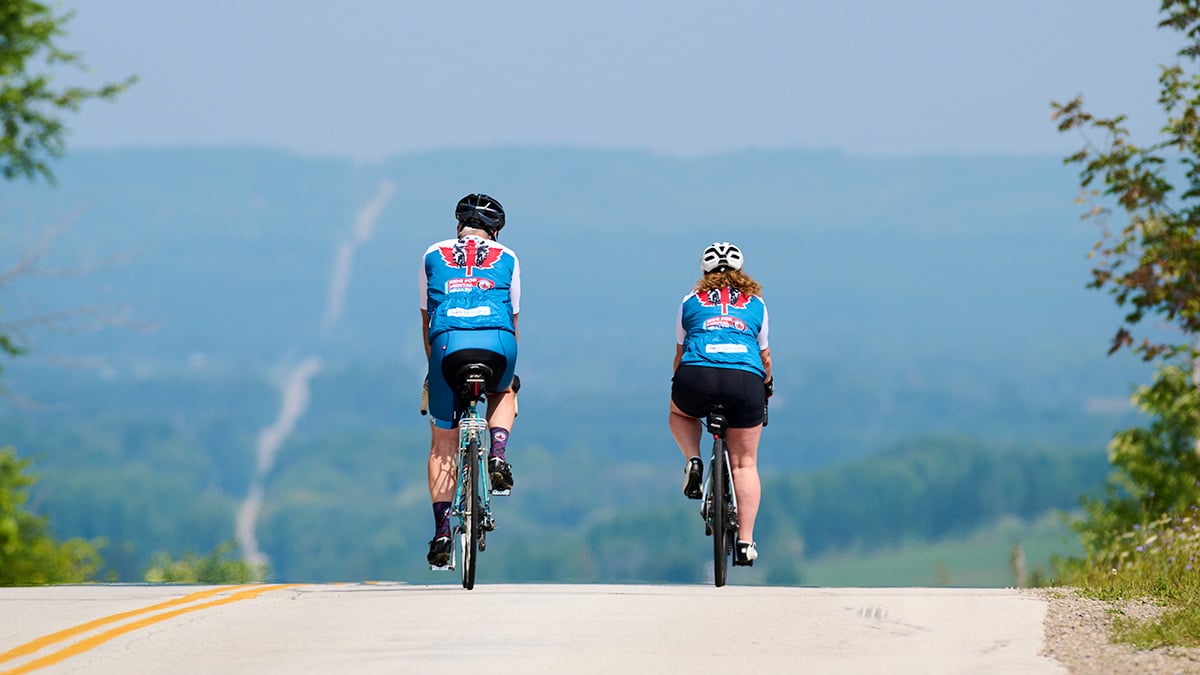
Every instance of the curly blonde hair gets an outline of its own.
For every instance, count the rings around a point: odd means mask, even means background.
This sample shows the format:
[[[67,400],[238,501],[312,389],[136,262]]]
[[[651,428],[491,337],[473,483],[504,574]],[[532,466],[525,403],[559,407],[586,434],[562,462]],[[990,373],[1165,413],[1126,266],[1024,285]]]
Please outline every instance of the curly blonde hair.
[[[703,292],[724,287],[732,287],[740,292],[755,296],[761,296],[761,285],[748,275],[739,270],[729,270],[722,272],[714,272],[706,274],[699,279],[695,287],[695,292]]]

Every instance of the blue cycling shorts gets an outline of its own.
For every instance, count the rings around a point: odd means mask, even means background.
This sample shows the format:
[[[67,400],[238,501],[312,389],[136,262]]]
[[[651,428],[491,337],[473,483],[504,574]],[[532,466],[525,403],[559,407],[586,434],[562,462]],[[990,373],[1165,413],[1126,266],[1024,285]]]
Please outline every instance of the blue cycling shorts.
[[[459,412],[456,408],[457,397],[442,373],[442,362],[449,354],[468,349],[485,350],[501,355],[505,360],[505,368],[494,387],[489,387],[489,391],[496,392],[505,391],[511,386],[517,358],[517,343],[514,334],[506,330],[496,329],[452,330],[441,333],[432,338],[429,360],[429,413],[435,426],[444,429],[454,428]]]

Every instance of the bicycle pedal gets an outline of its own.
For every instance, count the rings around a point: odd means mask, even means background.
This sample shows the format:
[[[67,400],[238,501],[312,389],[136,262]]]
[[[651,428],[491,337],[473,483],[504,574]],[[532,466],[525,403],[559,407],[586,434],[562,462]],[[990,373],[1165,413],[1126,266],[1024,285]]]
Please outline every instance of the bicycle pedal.
[[[453,565],[439,566],[430,565],[430,571],[451,571],[454,569]]]
[[[511,489],[499,490],[494,489],[491,491],[491,495],[496,496],[510,496],[511,492]]]

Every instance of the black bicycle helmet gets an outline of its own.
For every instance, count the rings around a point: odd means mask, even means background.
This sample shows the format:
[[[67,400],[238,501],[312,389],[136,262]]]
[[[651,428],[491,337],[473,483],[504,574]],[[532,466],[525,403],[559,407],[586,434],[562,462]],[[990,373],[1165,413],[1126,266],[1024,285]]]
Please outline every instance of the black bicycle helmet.
[[[458,203],[455,214],[460,228],[465,227],[472,227],[485,230],[493,237],[504,227],[505,221],[504,211],[500,203],[492,197],[482,193],[474,194],[465,195]]]

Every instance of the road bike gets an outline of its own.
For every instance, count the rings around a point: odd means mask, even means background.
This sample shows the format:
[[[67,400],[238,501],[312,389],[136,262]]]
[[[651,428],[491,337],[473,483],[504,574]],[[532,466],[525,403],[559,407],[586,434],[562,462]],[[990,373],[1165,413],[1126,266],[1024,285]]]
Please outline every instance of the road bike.
[[[725,438],[728,422],[724,414],[725,410],[723,404],[716,404],[711,407],[705,422],[707,430],[713,435],[714,441],[707,480],[704,485],[702,497],[701,515],[706,525],[706,535],[713,537],[713,566],[715,587],[725,586],[729,559],[736,549],[738,522],[736,495],[734,490]]]
[[[725,586],[730,557],[735,555],[739,526],[736,493],[734,489],[726,441],[727,420],[724,405],[719,403],[711,406],[705,421],[706,429],[713,435],[714,441],[707,480],[703,486],[701,515],[705,522],[706,535],[713,537],[713,575],[715,587]],[[767,426],[769,416],[768,405],[764,403],[763,427]]]
[[[486,534],[495,529],[495,520],[491,512],[490,499],[491,494],[508,494],[508,491],[491,491],[487,464],[490,437],[487,419],[480,415],[478,409],[485,395],[486,384],[492,375],[492,369],[487,364],[472,362],[459,368],[453,381],[458,384],[459,398],[463,411],[458,423],[459,437],[456,490],[451,506],[450,516],[457,519],[452,535],[457,544],[452,553],[449,569],[458,568],[461,572],[462,586],[469,591],[474,588],[478,553],[486,549]]]

